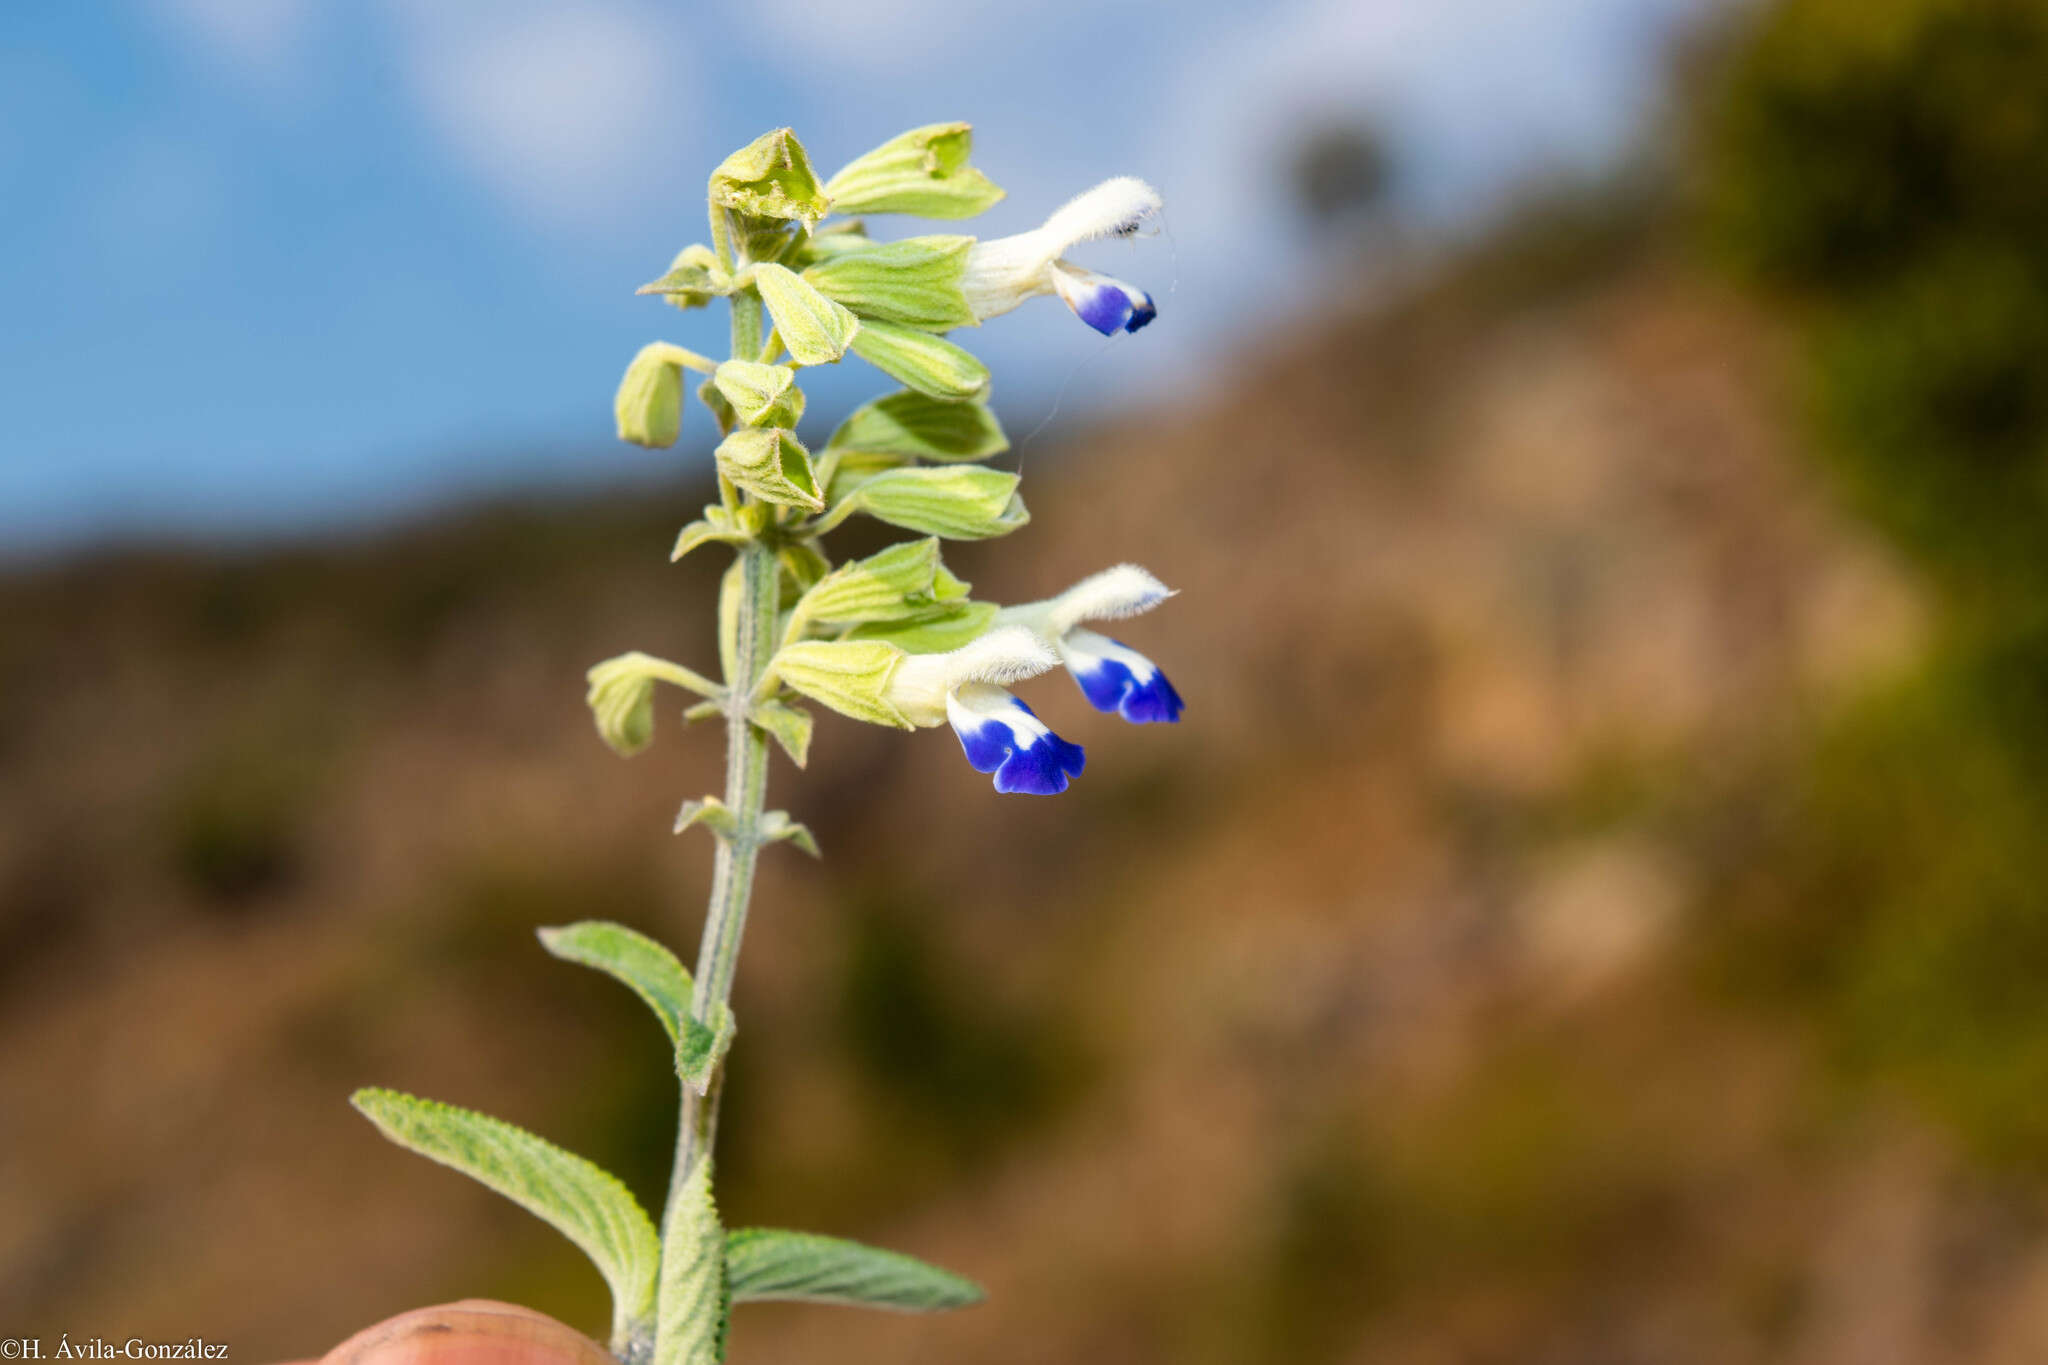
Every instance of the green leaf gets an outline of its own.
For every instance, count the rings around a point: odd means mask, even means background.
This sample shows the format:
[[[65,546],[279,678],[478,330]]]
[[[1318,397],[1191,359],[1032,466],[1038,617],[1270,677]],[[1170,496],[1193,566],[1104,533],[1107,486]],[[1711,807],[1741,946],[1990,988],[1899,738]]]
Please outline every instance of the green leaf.
[[[710,698],[721,694],[718,685],[687,668],[636,650],[593,665],[588,671],[587,701],[603,741],[624,757],[643,750],[651,740],[653,724],[652,694],[656,682],[667,682]]]
[[[814,836],[806,826],[793,820],[786,811],[777,810],[764,813],[760,828],[761,838],[767,842],[790,842],[814,858],[819,858],[821,854]]]
[[[964,349],[931,333],[872,319],[862,324],[850,341],[855,353],[908,387],[935,398],[954,400],[979,400],[987,397],[991,377],[985,364]]]
[[[969,602],[953,607],[941,614],[904,621],[871,623],[854,628],[846,637],[851,640],[872,640],[892,644],[911,654],[943,653],[966,645],[988,632],[999,609],[995,603]]]
[[[673,1046],[679,1046],[693,991],[692,977],[668,947],[625,926],[606,921],[584,921],[561,927],[540,929],[537,934],[547,951],[558,958],[604,971],[627,986],[647,1004],[663,1024]]]
[[[767,700],[757,704],[752,711],[752,721],[773,736],[793,762],[800,768],[805,766],[814,724],[813,718],[809,712],[776,700]]]
[[[732,288],[731,278],[722,268],[710,248],[697,243],[683,249],[673,261],[669,269],[661,278],[640,287],[636,292],[641,295],[661,295],[672,304],[685,310],[706,305],[712,297],[728,294]]]
[[[474,1112],[384,1089],[371,1088],[356,1091],[351,1102],[393,1142],[474,1178],[550,1224],[577,1245],[601,1271],[614,1297],[613,1339],[619,1343],[643,1328],[655,1304],[659,1245],[654,1225],[622,1183],[599,1167],[509,1123]]]
[[[867,404],[848,417],[832,435],[827,449],[896,454],[942,462],[954,462],[984,459],[1007,451],[1009,443],[992,411],[981,403],[938,399],[908,389]]]
[[[712,1195],[711,1162],[708,1156],[699,1160],[678,1198],[662,1244],[658,1299],[659,1325],[651,1365],[721,1365],[725,1355],[731,1297],[725,1267],[725,1240]]]
[[[694,825],[702,825],[720,839],[730,839],[738,829],[737,816],[715,795],[684,801],[674,822],[673,833],[680,834]]]
[[[749,531],[733,522],[731,515],[722,505],[713,504],[706,507],[704,518],[688,524],[680,533],[671,554],[672,562],[680,559],[694,549],[704,544],[714,542],[737,545],[751,538]]]
[[[727,157],[709,178],[709,197],[712,203],[752,216],[815,222],[827,215],[830,205],[814,174],[804,148],[789,128],[781,128],[766,134]]]
[[[892,212],[937,219],[957,219],[975,216],[1003,198],[1005,193],[967,163],[971,150],[971,124],[960,122],[929,125],[908,131],[860,157],[836,173],[824,188],[835,213]]]
[[[782,265],[763,263],[753,266],[754,282],[791,357],[804,366],[838,362],[862,327],[855,315]]]
[[[825,506],[808,453],[789,429],[748,427],[737,430],[725,438],[715,452],[719,469],[733,484],[777,505],[819,509]]]
[[[802,391],[794,386],[796,373],[792,367],[729,359],[718,366],[712,380],[738,417],[749,426],[794,427],[804,410],[805,400]]]
[[[977,318],[960,288],[973,238],[954,235],[934,235],[905,239],[839,255],[805,270],[802,279],[858,315],[936,332],[974,324]]]
[[[982,539],[1005,535],[1027,523],[1029,515],[1016,491],[1018,475],[969,464],[934,468],[906,468],[883,471],[859,484],[833,512],[835,518],[856,510],[910,530],[952,539]]]
[[[732,1301],[791,1300],[912,1312],[942,1311],[973,1305],[985,1299],[984,1291],[971,1281],[912,1257],[839,1238],[772,1229],[739,1229],[726,1236],[726,1255]]]
[[[677,1048],[677,1071],[682,1083],[701,1096],[708,1094],[712,1079],[730,1048],[736,1029],[736,1019],[730,1007],[721,1003],[717,1011],[715,1025],[707,1025],[693,1018],[682,1020],[682,1036]]]
[[[783,646],[771,667],[787,686],[853,719],[903,729],[913,728],[908,719],[886,698],[887,685],[904,653],[881,642],[803,641]]]

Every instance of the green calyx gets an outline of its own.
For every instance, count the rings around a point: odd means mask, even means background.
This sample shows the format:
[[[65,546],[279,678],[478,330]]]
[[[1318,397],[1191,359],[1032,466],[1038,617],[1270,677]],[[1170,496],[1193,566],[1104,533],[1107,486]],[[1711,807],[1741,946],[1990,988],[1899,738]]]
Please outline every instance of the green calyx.
[[[935,219],[960,219],[976,216],[1004,197],[1004,192],[968,163],[972,145],[971,124],[957,122],[927,125],[901,134],[846,165],[824,186],[835,213],[900,213]]]

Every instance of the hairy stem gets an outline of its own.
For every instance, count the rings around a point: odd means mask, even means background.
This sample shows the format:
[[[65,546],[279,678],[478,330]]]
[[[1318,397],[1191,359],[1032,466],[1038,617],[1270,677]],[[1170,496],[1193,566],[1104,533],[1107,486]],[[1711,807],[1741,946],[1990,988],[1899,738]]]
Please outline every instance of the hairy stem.
[[[695,976],[691,1017],[710,1026],[729,997],[748,910],[758,852],[769,756],[769,736],[748,718],[751,697],[774,653],[779,570],[774,551],[759,541],[750,541],[739,548],[741,592],[736,623],[736,637],[726,695],[728,745],[725,801],[734,818],[733,830],[718,841],[712,885]],[[690,1255],[689,1233],[681,1206],[691,1176],[711,1152],[724,1069],[721,1065],[704,1096],[684,1087],[675,1156],[662,1227],[664,1259]]]

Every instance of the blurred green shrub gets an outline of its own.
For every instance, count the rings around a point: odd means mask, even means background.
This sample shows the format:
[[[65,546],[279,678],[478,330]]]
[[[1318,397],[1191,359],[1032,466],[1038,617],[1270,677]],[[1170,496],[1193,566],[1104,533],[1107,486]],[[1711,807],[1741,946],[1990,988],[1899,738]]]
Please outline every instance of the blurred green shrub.
[[[1746,974],[1813,1008],[1851,1073],[1903,1087],[1950,1117],[1989,1158],[2048,1167],[2048,883],[2048,7],[2039,0],[1788,0],[1762,13],[1735,46],[1703,126],[1703,205],[1711,242],[1750,284],[1791,307],[1811,360],[1816,441],[1851,498],[1927,570],[1945,614],[1924,669],[1849,715],[1818,749],[1805,788],[1791,799],[1764,873],[1737,881],[1767,908],[1741,905],[1731,949]]]
[[[1748,279],[1797,303],[1810,320],[1825,443],[1858,500],[1944,577],[1977,590],[2038,591],[2048,571],[2048,298],[2048,7],[2037,0],[1789,0],[1767,11],[1737,47],[1707,118],[1705,204],[1713,241]]]

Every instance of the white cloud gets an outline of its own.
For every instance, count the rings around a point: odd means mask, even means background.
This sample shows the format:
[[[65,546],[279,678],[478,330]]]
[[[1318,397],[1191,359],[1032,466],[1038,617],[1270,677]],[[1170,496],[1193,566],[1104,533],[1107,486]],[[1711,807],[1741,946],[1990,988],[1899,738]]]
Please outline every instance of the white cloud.
[[[695,84],[689,35],[668,13],[651,5],[618,0],[564,5],[480,3],[475,0],[393,0],[388,7],[409,85],[431,125],[466,167],[507,198],[515,208],[550,226],[589,229],[646,208],[650,198],[666,200],[676,174],[669,151],[692,129]]]
[[[156,19],[197,50],[211,69],[224,69],[248,85],[275,96],[291,88],[304,72],[306,51],[324,16],[321,0],[147,0],[147,7]]]

